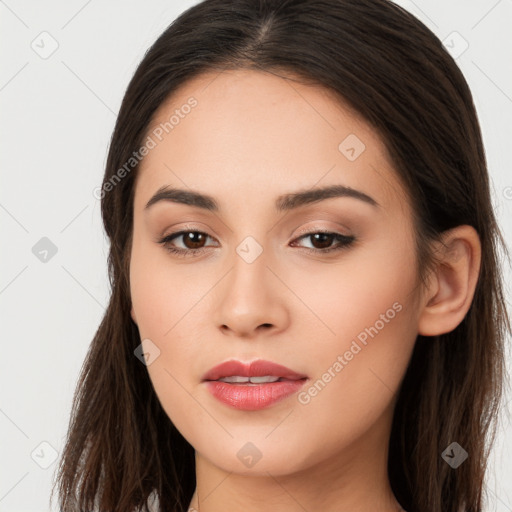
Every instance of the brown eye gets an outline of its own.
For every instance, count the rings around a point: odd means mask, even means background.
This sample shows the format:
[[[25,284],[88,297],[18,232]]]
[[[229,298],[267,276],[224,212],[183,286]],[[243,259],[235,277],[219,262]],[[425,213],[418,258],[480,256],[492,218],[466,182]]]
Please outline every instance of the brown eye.
[[[183,237],[183,242],[186,248],[191,249],[197,249],[202,248],[205,241],[208,235],[206,235],[203,233],[195,231],[188,232],[182,232],[181,236]]]
[[[333,242],[336,238],[334,234],[330,233],[316,233],[311,235],[308,235],[313,242],[314,248],[319,249],[325,249],[330,247]]]
[[[317,231],[313,232],[307,233],[295,240],[294,244],[298,241],[304,239],[310,241],[312,247],[303,247],[305,251],[318,254],[327,253],[333,251],[339,251],[351,245],[355,240],[355,236],[348,236],[333,232],[323,231]],[[335,245],[331,245],[334,243],[337,242]]]
[[[165,249],[169,252],[180,256],[193,255],[208,247],[205,244],[206,240],[211,237],[205,233],[193,230],[188,231],[182,231],[170,234],[160,240],[159,243],[163,245]]]

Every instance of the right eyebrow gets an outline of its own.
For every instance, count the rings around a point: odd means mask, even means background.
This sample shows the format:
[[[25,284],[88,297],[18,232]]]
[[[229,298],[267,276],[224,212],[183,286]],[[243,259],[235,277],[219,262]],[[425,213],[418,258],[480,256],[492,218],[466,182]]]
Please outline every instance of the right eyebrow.
[[[349,197],[358,199],[371,205],[377,207],[379,206],[376,200],[361,191],[341,185],[334,185],[321,188],[307,189],[279,196],[276,202],[276,210],[283,211],[294,209],[304,205],[317,202],[336,197]]]

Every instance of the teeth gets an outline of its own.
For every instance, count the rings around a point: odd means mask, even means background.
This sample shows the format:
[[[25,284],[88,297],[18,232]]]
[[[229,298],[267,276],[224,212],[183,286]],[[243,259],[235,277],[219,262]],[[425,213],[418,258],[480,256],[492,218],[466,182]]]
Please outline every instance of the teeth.
[[[262,376],[260,377],[250,377],[251,384],[252,383],[268,383],[275,382],[279,380],[279,377],[273,376]]]
[[[232,376],[228,377],[224,377],[217,380],[228,383],[252,383],[256,384],[265,383],[270,383],[278,381],[280,377],[272,376],[249,377],[239,376]]]
[[[249,377],[237,376],[232,376],[230,377],[226,377],[218,379],[220,381],[230,383],[245,383],[249,382]]]

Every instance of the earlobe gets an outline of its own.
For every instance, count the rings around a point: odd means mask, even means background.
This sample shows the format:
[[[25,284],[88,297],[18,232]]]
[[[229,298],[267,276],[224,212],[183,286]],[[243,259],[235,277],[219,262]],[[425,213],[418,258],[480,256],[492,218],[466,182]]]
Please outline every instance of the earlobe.
[[[438,252],[436,265],[432,272],[428,288],[425,295],[424,304],[420,315],[418,329],[419,334],[426,336],[433,336],[442,334],[452,331],[462,322],[470,307],[477,284],[481,259],[481,247],[480,240],[476,231],[472,226],[463,225],[444,232]]]
[[[137,324],[136,316],[134,310],[133,305],[131,308],[131,317],[134,323]]]

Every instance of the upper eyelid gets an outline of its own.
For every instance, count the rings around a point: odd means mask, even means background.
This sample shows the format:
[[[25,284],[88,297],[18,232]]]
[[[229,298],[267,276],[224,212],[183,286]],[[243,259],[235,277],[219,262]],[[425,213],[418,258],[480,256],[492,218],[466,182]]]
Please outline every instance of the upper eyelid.
[[[300,229],[295,238],[299,237],[303,235],[319,233],[319,232],[328,233],[338,234],[342,236],[346,236],[350,238],[351,234],[346,234],[342,232],[340,232],[340,229],[322,228],[316,227],[312,227],[314,228],[306,228]]]
[[[209,229],[196,226],[198,225],[184,223],[186,225],[181,226],[176,230],[164,236],[174,235],[178,233],[189,232],[199,232],[211,236],[203,229]],[[311,227],[301,228],[298,233],[299,234],[307,233],[318,232],[314,230],[322,231],[337,232],[341,229],[342,230],[350,231],[349,228],[340,224],[340,227],[336,228],[320,227],[315,226]],[[343,232],[338,234],[344,234]],[[349,236],[348,234],[345,236]]]

